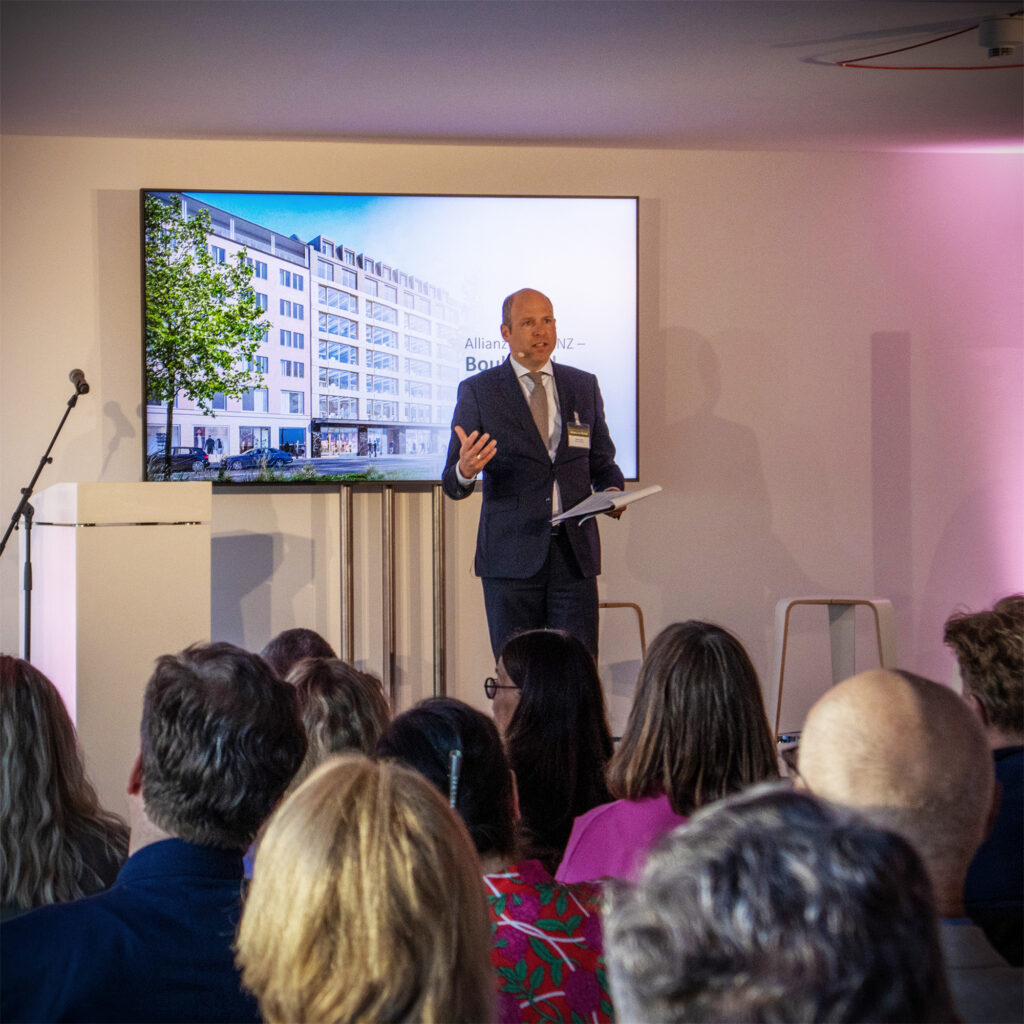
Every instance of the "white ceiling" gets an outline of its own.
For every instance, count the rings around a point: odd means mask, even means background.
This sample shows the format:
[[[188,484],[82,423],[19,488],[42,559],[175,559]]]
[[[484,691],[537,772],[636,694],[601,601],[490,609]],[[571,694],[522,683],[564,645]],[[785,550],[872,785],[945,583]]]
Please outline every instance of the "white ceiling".
[[[1023,2],[926,2],[835,0],[393,0],[1,0],[0,115],[4,134],[182,138],[372,139],[502,141],[722,149],[810,149],[1021,148],[1024,111],[1024,71],[886,71],[838,68],[835,62],[908,46],[976,24],[981,18],[1020,12]],[[880,61],[948,65],[989,63],[975,31]],[[1010,63],[1024,63],[1020,48]]]

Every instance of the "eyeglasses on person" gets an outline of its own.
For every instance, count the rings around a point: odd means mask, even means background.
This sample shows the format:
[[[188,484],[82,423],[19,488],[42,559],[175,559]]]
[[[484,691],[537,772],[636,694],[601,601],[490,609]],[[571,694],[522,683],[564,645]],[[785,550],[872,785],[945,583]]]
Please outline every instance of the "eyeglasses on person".
[[[484,681],[484,687],[487,698],[492,700],[496,697],[496,692],[500,689],[520,689],[514,684],[502,684],[494,677],[487,677]]]

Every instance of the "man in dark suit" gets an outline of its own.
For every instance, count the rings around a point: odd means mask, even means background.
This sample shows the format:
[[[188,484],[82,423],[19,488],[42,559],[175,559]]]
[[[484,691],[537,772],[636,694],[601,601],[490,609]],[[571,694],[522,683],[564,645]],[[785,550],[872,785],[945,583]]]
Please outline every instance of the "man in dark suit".
[[[446,494],[457,500],[473,492],[476,478],[486,467],[474,570],[482,580],[491,644],[496,658],[506,640],[517,632],[534,628],[560,628],[578,637],[596,656],[598,640],[598,602],[596,578],[600,571],[600,542],[595,519],[580,525],[576,519],[552,528],[552,515],[572,507],[595,490],[622,490],[624,481],[606,423],[601,395],[595,375],[550,361],[558,339],[551,300],[536,290],[526,288],[510,295],[503,304],[501,334],[510,347],[509,359],[464,381],[460,386],[442,484]]]
[[[256,998],[242,990],[232,948],[241,909],[243,853],[304,759],[306,740],[297,715],[294,689],[278,680],[264,659],[226,643],[194,646],[178,655],[161,656],[145,691],[140,754],[130,775],[131,855],[110,890],[70,903],[45,906],[5,923],[0,931],[3,982],[0,1015],[5,1022],[28,1021],[259,1021]]]

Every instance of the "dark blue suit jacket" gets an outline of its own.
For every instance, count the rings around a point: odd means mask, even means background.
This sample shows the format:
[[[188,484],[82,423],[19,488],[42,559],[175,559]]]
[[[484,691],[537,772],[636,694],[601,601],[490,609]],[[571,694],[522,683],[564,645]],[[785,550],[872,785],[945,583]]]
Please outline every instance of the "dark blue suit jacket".
[[[975,854],[967,873],[964,894],[967,914],[984,930],[991,943],[1003,957],[1018,967],[1024,960],[1024,745],[998,749],[993,752],[996,777],[1002,787],[1002,796],[997,818],[991,833]]]
[[[596,490],[625,486],[623,475],[614,460],[615,448],[609,434],[597,379],[593,374],[557,363],[551,363],[563,427],[553,463],[532,419],[529,407],[509,360],[462,381],[452,422],[468,432],[479,429],[497,439],[497,453],[483,472],[483,500],[476,547],[475,569],[478,576],[525,579],[543,567],[550,546],[553,482],[558,482],[563,509],[568,509]],[[592,519],[581,526],[574,520],[567,525],[567,534],[583,576],[600,574],[600,547],[597,523]],[[444,492],[456,500],[468,496],[474,488],[462,488],[455,474],[460,444],[453,431],[442,481]],[[590,448],[569,447],[567,427],[577,419],[590,427]]]
[[[74,902],[42,907],[0,926],[0,963],[3,967],[0,1017],[6,1024],[21,1021],[162,1021],[171,1022],[260,1021],[256,999],[241,990],[239,973],[234,965],[232,947],[240,914],[243,881],[241,855],[170,839],[145,847],[129,858],[110,890]]]

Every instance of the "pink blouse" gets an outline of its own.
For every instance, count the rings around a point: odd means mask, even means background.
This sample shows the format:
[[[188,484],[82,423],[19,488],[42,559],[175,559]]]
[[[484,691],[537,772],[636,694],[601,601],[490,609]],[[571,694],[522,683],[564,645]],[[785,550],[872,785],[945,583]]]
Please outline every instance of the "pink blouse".
[[[555,876],[557,881],[564,883],[594,880],[608,876],[633,881],[637,879],[652,845],[662,836],[688,820],[672,811],[666,795],[635,800],[619,800],[601,805],[576,818],[563,858]]]

